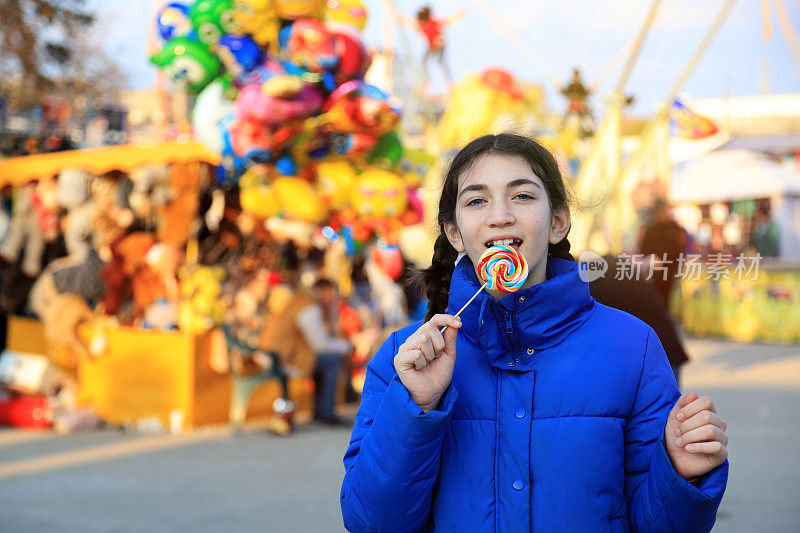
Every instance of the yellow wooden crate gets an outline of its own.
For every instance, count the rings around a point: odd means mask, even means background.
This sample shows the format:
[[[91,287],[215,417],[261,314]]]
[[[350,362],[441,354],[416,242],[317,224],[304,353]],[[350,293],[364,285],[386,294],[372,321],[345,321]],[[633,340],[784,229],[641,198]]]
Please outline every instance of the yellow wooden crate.
[[[94,408],[102,419],[114,425],[156,423],[167,429],[179,419],[184,430],[199,426],[227,423],[233,378],[228,373],[216,370],[211,359],[220,355],[212,352],[221,345],[213,339],[217,333],[199,336],[173,331],[163,331],[119,326],[105,330],[106,350],[101,356],[78,358],[79,401]],[[50,354],[54,352],[45,339],[42,323],[29,318],[9,317],[8,345],[10,349],[33,353]],[[272,412],[272,403],[280,394],[280,386],[274,382],[263,385],[255,391],[249,404],[248,419],[269,417]],[[290,380],[290,395],[299,405],[301,412],[311,408],[313,393],[306,380]],[[95,335],[94,326],[86,325],[79,329],[80,336],[87,341]]]

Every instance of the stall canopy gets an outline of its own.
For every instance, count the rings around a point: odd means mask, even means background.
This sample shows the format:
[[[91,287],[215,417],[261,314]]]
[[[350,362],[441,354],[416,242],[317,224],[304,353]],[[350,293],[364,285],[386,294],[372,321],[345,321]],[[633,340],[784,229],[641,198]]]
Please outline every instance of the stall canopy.
[[[218,166],[221,161],[220,155],[212,151],[202,143],[194,141],[174,141],[148,145],[142,144],[120,145],[58,152],[17,157],[0,160],[0,186],[11,185],[19,185],[32,180],[47,178],[57,175],[63,168],[77,168],[99,175],[115,170],[127,172],[141,166],[162,166],[174,163],[203,162]]]
[[[676,166],[673,173],[668,199],[673,203],[706,203],[747,199],[800,195],[800,172],[789,169],[765,155],[747,150],[720,150]]]

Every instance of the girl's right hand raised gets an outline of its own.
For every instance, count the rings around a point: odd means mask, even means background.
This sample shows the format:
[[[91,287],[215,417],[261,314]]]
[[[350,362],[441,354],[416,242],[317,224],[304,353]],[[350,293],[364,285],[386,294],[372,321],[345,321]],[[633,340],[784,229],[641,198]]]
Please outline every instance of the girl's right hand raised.
[[[437,314],[424,324],[401,345],[394,359],[394,366],[401,381],[408,391],[412,399],[425,413],[437,408],[440,400],[451,381],[456,357],[456,339],[458,330],[461,326],[461,318],[446,314]],[[443,326],[447,326],[444,332],[439,332]]]

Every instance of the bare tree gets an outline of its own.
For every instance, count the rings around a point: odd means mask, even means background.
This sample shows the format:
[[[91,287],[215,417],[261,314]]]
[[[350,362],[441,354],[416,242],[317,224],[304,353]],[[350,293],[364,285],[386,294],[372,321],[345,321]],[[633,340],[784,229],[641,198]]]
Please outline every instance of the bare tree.
[[[65,79],[71,63],[76,59],[74,46],[82,31],[88,28],[94,20],[93,15],[84,9],[85,0],[0,0],[0,80],[0,92],[9,97],[16,107],[26,107],[36,103],[43,94],[55,86],[58,79]]]

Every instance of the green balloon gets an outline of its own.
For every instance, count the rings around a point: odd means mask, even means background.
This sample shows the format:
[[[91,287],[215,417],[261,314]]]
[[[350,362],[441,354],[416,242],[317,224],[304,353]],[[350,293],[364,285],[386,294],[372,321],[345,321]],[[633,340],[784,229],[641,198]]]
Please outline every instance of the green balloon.
[[[199,92],[218,76],[221,64],[217,57],[207,49],[205,45],[184,37],[177,37],[166,42],[162,50],[149,60],[162,70],[168,79],[179,85],[184,84],[193,92]]]
[[[403,154],[403,147],[400,139],[397,133],[393,131],[382,135],[367,157],[367,162],[374,165],[389,169],[393,168],[401,158]]]

